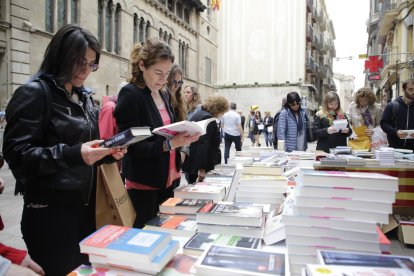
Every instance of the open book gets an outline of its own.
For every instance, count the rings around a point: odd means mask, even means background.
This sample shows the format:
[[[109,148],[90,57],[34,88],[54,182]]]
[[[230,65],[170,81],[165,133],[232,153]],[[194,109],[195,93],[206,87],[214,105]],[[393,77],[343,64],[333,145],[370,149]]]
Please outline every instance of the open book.
[[[340,119],[338,120],[334,120],[333,123],[334,128],[339,131],[340,130],[345,129],[347,127],[348,123],[349,122],[345,119]]]
[[[171,138],[183,132],[187,132],[191,135],[198,133],[202,134],[203,136],[206,132],[207,125],[211,122],[216,120],[215,118],[211,118],[209,119],[208,119],[196,122],[190,121],[182,121],[171,124],[157,128],[156,128],[152,131],[154,135],[155,134],[163,136],[167,138]]]
[[[152,134],[149,127],[131,127],[131,128],[116,134],[110,138],[99,144],[100,147],[113,148],[115,147],[124,148],[132,144],[136,143],[145,139],[151,136],[152,136]]]
[[[402,132],[407,134],[407,136],[403,139],[414,139],[414,129],[410,129],[406,130],[401,130]]]

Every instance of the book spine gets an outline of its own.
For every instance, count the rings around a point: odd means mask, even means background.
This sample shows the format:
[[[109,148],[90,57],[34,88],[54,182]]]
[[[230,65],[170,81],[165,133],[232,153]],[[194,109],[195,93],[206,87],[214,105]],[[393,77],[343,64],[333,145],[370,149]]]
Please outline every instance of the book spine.
[[[113,147],[119,145],[121,145],[127,143],[133,136],[131,130],[129,130],[131,129],[127,130],[117,134],[111,138],[101,143],[102,148],[103,147],[108,147],[106,148]]]

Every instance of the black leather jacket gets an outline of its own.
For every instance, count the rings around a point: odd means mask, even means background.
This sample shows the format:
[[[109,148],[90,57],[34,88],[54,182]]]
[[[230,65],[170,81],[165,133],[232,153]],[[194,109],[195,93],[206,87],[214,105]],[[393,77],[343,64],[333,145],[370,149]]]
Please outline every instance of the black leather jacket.
[[[30,82],[18,88],[14,94],[6,109],[6,117],[7,123],[4,135],[4,142],[3,149],[5,158],[17,181],[16,192],[24,193],[24,198],[26,203],[74,205],[91,203],[95,196],[95,167],[85,164],[81,155],[81,144],[99,138],[96,110],[92,103],[91,94],[86,89],[80,88],[75,91],[79,96],[80,104],[72,100],[61,86],[57,85],[56,81],[49,77],[44,75],[39,78],[44,79],[50,88],[50,93],[45,92],[39,82]]]

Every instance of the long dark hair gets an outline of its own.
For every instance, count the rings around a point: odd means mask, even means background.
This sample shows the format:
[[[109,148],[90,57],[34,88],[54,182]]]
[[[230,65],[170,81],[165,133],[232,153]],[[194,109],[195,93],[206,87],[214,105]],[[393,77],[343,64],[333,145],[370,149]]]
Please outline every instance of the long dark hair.
[[[86,29],[74,24],[67,24],[60,29],[53,37],[46,49],[43,60],[38,73],[42,73],[54,76],[57,81],[63,84],[70,81],[73,73],[81,67],[85,57],[86,51],[89,48],[93,49],[96,53],[96,58],[95,63],[99,65],[100,53],[100,45],[96,37]]]
[[[175,76],[178,72],[182,77],[183,75],[183,71],[179,65],[178,64],[174,64],[171,68],[170,74],[169,75],[167,79],[167,93],[170,93],[171,104],[173,108],[175,117],[176,116],[176,121],[181,121],[185,119],[185,115],[186,115],[183,97],[181,91],[182,85],[181,85],[174,94],[173,89],[175,77]]]
[[[295,102],[299,104],[299,111],[301,108],[301,98],[297,92],[289,92],[286,97],[286,101],[284,105],[285,108],[290,108],[290,104],[296,103]]]

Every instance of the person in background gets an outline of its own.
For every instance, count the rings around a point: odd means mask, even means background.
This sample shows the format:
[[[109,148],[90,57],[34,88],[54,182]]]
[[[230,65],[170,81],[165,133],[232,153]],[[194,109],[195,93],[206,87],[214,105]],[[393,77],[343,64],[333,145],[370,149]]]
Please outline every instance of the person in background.
[[[224,133],[224,138],[225,144],[224,155],[225,165],[229,157],[230,149],[232,144],[234,142],[236,151],[241,151],[241,146],[243,142],[243,131],[241,123],[241,116],[235,111],[237,107],[236,103],[231,102],[229,111],[226,110],[221,120],[221,127]]]
[[[184,89],[184,96],[187,114],[186,116],[186,120],[191,120],[192,115],[201,110],[202,100],[201,102],[201,97],[197,88],[192,86],[186,86]]]
[[[409,79],[402,84],[403,91],[403,96],[400,96],[386,105],[380,123],[382,129],[387,135],[389,146],[394,148],[409,149],[414,150],[414,134],[412,134],[407,138],[408,134],[403,132],[403,130],[414,130],[414,79]]]
[[[256,110],[254,114],[254,119],[253,117],[254,124],[252,133],[254,136],[255,146],[259,147],[261,146],[260,141],[260,136],[264,129],[263,120],[261,116],[261,112],[257,110]]]
[[[208,124],[205,135],[200,136],[199,140],[190,145],[190,153],[183,166],[183,171],[189,174],[189,183],[200,182],[204,180],[206,173],[214,168],[214,166],[221,163],[221,155],[220,146],[219,129],[216,121],[213,121]],[[227,99],[220,95],[214,94],[206,99],[200,111],[199,111],[192,116],[192,121],[199,121],[211,118],[219,118],[228,110],[229,106]]]
[[[241,126],[244,134],[245,123],[246,121],[245,115],[244,117],[243,112],[242,110],[238,110],[238,112],[241,118]]]
[[[180,66],[176,64],[174,64],[171,69],[171,71],[167,79],[166,92],[170,101],[175,118],[176,122],[185,120],[186,116],[186,110],[185,105],[181,91],[183,83],[183,79],[182,78],[183,74],[182,70]]]
[[[282,106],[280,110],[276,112],[276,113],[273,119],[273,145],[274,149],[277,149],[278,147],[278,137],[277,133],[279,118],[281,111],[284,110],[284,107],[286,103],[286,98],[285,96],[282,100]]]
[[[253,134],[255,126],[255,112],[254,110],[250,110],[250,112],[247,118],[246,125],[247,128],[248,126],[248,136],[250,139],[253,147],[255,144],[255,135]]]
[[[334,91],[329,91],[324,97],[322,103],[321,109],[317,113],[313,122],[313,134],[317,141],[317,145],[316,149],[324,151],[329,153],[330,148],[334,148],[338,146],[347,146],[347,139],[352,133],[348,123],[347,127],[341,130],[337,130],[333,125],[333,121],[341,119],[348,119],[344,113],[341,108],[340,101],[338,94]]]
[[[19,87],[14,93],[6,109],[7,123],[4,135],[4,156],[16,180],[16,193],[24,194],[24,204],[21,222],[21,229],[30,257],[44,269],[46,275],[65,275],[80,265],[89,263],[88,256],[80,253],[79,242],[96,230],[95,219],[96,165],[102,162],[113,162],[122,158],[126,150],[99,147],[99,140],[98,122],[91,95],[82,85],[90,74],[98,69],[100,58],[100,45],[97,39],[88,31],[74,24],[67,24],[55,34],[48,45],[38,73],[33,77],[33,81]],[[44,81],[45,87],[39,82]]]
[[[348,109],[347,116],[349,120],[350,125],[354,130],[354,135],[358,128],[363,127],[366,131],[361,135],[366,137],[371,138],[374,132],[374,128],[380,125],[382,114],[382,110],[380,105],[375,102],[376,98],[374,93],[371,88],[367,87],[362,88],[358,89],[354,96],[354,101],[350,105]]]
[[[174,61],[174,56],[170,47],[164,42],[156,38],[148,38],[140,50],[138,46],[133,47],[130,60],[131,68],[131,76],[128,83],[120,91],[114,114],[120,132],[132,127],[139,127],[148,126],[152,129],[175,122],[174,114],[167,97],[162,91],[169,75]],[[137,214],[134,226],[136,228],[143,228],[146,222],[156,216],[159,210],[159,205],[168,198],[173,196],[173,182],[180,178],[181,160],[178,149],[199,139],[199,135],[190,135],[185,132],[168,139],[159,135],[155,135],[145,140],[128,147],[128,151],[122,163],[126,187]]]
[[[285,151],[289,152],[294,151],[307,151],[307,139],[306,126],[307,122],[306,119],[305,110],[301,106],[301,98],[297,92],[289,92],[286,97],[286,102],[283,109],[279,115],[278,128],[277,130],[278,140],[284,140]]]
[[[271,115],[269,111],[265,111],[264,124],[264,132],[266,147],[272,147],[273,141],[273,117],[271,117]],[[270,126],[270,130],[269,132],[269,128]]]

